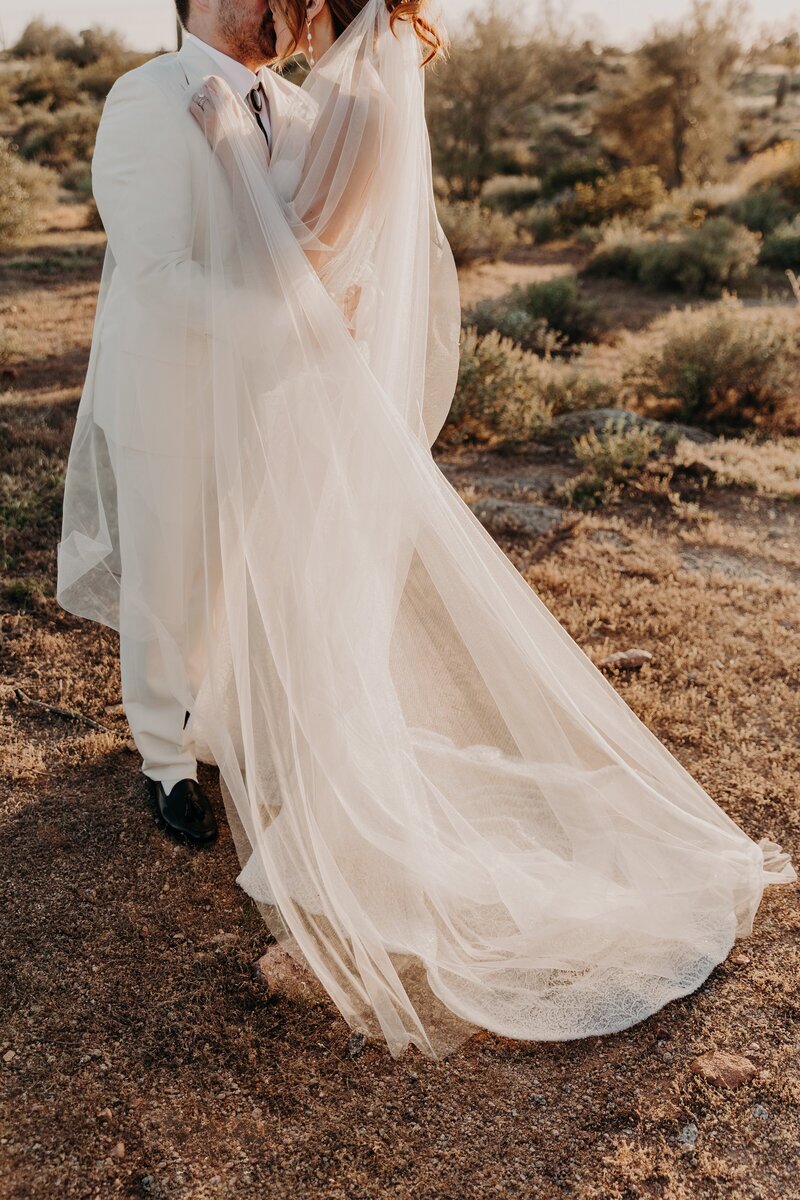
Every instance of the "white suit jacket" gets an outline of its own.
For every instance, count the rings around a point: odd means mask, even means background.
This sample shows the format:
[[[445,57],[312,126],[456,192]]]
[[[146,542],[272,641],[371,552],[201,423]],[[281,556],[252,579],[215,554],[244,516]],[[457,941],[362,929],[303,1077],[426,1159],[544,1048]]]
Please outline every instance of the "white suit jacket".
[[[208,350],[205,321],[203,248],[206,240],[209,165],[213,188],[220,188],[214,202],[216,213],[230,213],[231,233],[235,227],[227,182],[188,106],[205,75],[220,73],[218,65],[198,45],[187,42],[179,52],[163,55],[120,77],[109,92],[99,127],[92,165],[93,191],[108,238],[113,267],[109,290],[96,318],[87,387],[96,422],[121,445],[158,454],[193,453],[187,444],[186,415],[175,399],[205,385]],[[262,72],[269,97],[273,141],[282,120],[288,119],[294,86],[270,71]]]

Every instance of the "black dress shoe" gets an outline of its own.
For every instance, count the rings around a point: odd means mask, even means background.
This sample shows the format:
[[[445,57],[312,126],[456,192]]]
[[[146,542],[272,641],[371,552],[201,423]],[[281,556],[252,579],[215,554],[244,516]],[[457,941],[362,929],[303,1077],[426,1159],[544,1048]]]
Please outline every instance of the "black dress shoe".
[[[160,818],[170,831],[186,838],[195,843],[202,844],[214,841],[218,835],[218,827],[211,805],[201,788],[194,780],[188,779],[176,782],[167,795],[162,782],[150,780],[150,786]]]

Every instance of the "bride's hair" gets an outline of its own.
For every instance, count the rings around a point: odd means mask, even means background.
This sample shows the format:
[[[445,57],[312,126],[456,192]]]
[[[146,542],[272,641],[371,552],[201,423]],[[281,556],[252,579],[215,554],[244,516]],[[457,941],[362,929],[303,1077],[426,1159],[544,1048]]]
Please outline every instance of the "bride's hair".
[[[424,14],[427,8],[427,0],[385,0],[390,17],[390,26],[393,32],[396,21],[405,21],[411,24],[426,52],[422,65],[426,65],[441,55],[445,49],[445,40],[434,24],[427,20]],[[327,6],[332,18],[336,37],[340,36],[364,8],[367,0],[327,0]],[[297,44],[301,41],[305,24],[307,5],[306,0],[282,0],[287,22]]]

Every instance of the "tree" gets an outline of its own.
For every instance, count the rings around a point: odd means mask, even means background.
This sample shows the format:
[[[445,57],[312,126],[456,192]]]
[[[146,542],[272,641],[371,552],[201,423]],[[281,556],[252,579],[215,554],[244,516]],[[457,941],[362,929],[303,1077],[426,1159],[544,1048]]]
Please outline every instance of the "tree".
[[[513,11],[492,2],[485,10],[472,12],[464,32],[454,38],[449,59],[428,75],[428,116],[434,159],[438,173],[444,177],[453,195],[466,200],[479,195],[482,185],[502,168],[509,142],[530,140],[539,123],[538,105],[568,90],[585,90],[592,85],[597,59],[588,43],[579,40],[576,31],[563,28],[564,9],[560,10],[561,27],[557,29],[551,8],[545,2],[537,26],[529,18],[527,24]]]
[[[736,33],[745,10],[739,0],[729,0],[716,12],[712,0],[695,0],[690,16],[684,25],[659,28],[633,53],[624,74],[606,83],[595,108],[595,130],[608,151],[632,165],[656,165],[668,186],[680,186],[688,182],[704,182],[719,176],[733,147],[737,124],[736,108],[731,89],[741,51]]]
[[[437,169],[447,180],[453,193],[464,199],[476,196],[484,182],[496,173],[497,143],[519,132],[525,110],[531,99],[529,56],[514,22],[493,8],[483,18],[473,13],[466,34],[454,39],[447,63],[431,72],[427,86],[428,114],[433,153]]]

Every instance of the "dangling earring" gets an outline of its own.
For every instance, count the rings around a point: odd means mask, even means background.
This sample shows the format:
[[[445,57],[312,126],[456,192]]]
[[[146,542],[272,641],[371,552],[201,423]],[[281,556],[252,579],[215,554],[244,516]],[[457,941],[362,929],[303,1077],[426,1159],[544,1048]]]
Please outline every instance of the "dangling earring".
[[[313,47],[312,30],[310,17],[307,15],[306,19],[307,29],[308,53],[309,62],[312,67],[315,65],[315,57]]]

